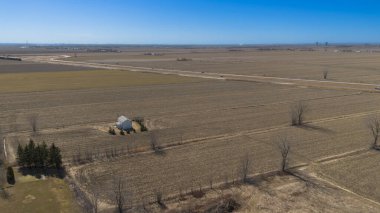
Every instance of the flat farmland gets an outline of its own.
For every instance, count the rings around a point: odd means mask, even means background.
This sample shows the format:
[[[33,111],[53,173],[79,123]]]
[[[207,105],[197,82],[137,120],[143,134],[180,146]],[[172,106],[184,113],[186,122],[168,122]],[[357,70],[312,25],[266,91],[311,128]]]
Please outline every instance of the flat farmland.
[[[334,183],[358,194],[364,197],[380,202],[380,195],[379,197],[380,190],[379,186],[380,182],[379,176],[380,176],[379,168],[380,170],[379,161],[380,157],[378,152],[374,151],[368,151],[358,155],[350,156],[346,158],[333,161],[326,162],[319,165],[317,170],[321,177],[325,178],[330,181]]]
[[[36,63],[30,62],[18,61],[4,60],[0,60],[0,74],[7,73],[24,73],[45,72],[52,72],[73,71],[79,71],[90,70],[87,68],[79,67],[63,65],[47,64]]]
[[[32,98],[36,104],[33,108],[24,109],[24,114],[18,114],[18,122],[24,117],[24,124],[19,123],[20,128],[28,129],[27,115],[31,110],[40,114],[40,127],[46,130],[36,137],[36,141],[54,142],[63,149],[64,157],[68,162],[77,151],[96,153],[112,149],[123,150],[125,155],[129,145],[150,151],[149,133],[137,134],[126,136],[111,136],[92,127],[98,125],[107,125],[115,120],[117,112],[121,114],[144,115],[152,130],[156,130],[161,145],[176,145],[165,150],[163,156],[150,153],[135,154],[131,157],[126,156],[86,165],[82,169],[89,179],[84,182],[90,183],[107,182],[102,189],[110,194],[112,178],[107,175],[109,171],[126,177],[132,186],[137,202],[145,196],[151,200],[158,180],[164,186],[166,195],[178,193],[181,186],[187,190],[200,184],[208,186],[210,175],[216,184],[233,178],[237,179],[237,170],[243,157],[248,153],[254,163],[253,175],[272,171],[279,169],[280,156],[276,142],[278,136],[287,135],[292,146],[291,159],[292,165],[306,164],[327,157],[361,149],[367,149],[370,145],[370,139],[365,124],[366,118],[378,112],[379,100],[376,93],[361,93],[349,91],[322,90],[256,83],[225,81],[211,81],[178,85],[159,85],[146,87],[118,89],[75,91],[35,93],[41,95],[42,100],[59,96],[59,107],[52,105],[36,111],[42,102],[36,97]],[[289,106],[300,99],[309,105],[308,126],[301,128],[289,127]],[[59,116],[64,113],[72,115],[66,118]],[[193,175],[183,175],[183,171],[188,171]],[[15,111],[10,110],[9,116],[15,115]],[[133,96],[138,89],[140,97]],[[76,95],[76,99],[71,99],[71,93]],[[56,126],[60,130],[50,130]],[[12,143],[14,151],[17,143]],[[342,106],[341,101],[348,104]],[[228,156],[228,162],[223,159]],[[55,101],[48,101],[51,105]]]
[[[182,193],[230,183],[241,179],[242,162],[247,156],[250,160],[249,177],[275,173],[280,170],[281,156],[278,144],[281,138],[286,138],[290,148],[289,165],[292,169],[307,168],[339,187],[346,187],[360,179],[359,170],[343,179],[348,170],[338,171],[345,159],[365,164],[373,157],[360,158],[365,153],[375,156],[377,152],[371,151],[371,136],[367,126],[369,118],[380,115],[380,95],[375,89],[370,91],[358,90],[349,82],[368,83],[372,88],[379,78],[379,54],[371,51],[352,52],[314,51],[263,51],[248,48],[237,51],[221,49],[175,49],[133,50],[117,53],[78,53],[78,57],[71,57],[64,60],[84,62],[76,65],[84,70],[64,70],[53,72],[0,73],[0,128],[6,139],[5,144],[9,163],[15,163],[15,155],[18,144],[26,144],[31,137],[37,142],[55,143],[62,151],[63,159],[69,175],[84,192],[91,192],[95,188],[101,191],[101,205],[104,211],[112,210],[113,185],[115,178],[122,177],[126,182],[130,201],[135,206],[155,201],[155,192],[162,191],[164,199],[177,196]],[[218,78],[208,79],[200,72],[269,76],[297,79],[315,79],[315,86],[248,81]],[[143,116],[149,131],[122,136],[107,134],[108,127],[113,125],[120,114],[128,117]],[[290,126],[290,109],[299,101],[306,105],[305,125],[298,127]],[[364,191],[354,188],[348,190],[378,201],[377,190],[368,192],[370,183],[377,180],[368,169],[367,178],[362,184]],[[148,72],[160,68],[199,72],[199,77],[185,77],[183,73],[160,74]],[[324,70],[329,70],[328,81],[342,81],[344,88],[336,89],[332,86],[318,88]],[[50,60],[56,67],[62,58],[27,55],[28,59],[42,62]],[[30,119],[33,115],[38,117],[38,133],[32,133]],[[152,134],[161,149],[157,154],[152,150]],[[102,69],[86,68],[86,62],[102,64]],[[165,54],[152,57],[144,53],[157,51]],[[90,160],[78,163],[75,158],[79,155]],[[177,61],[177,58],[190,58],[192,61]],[[0,62],[7,66],[14,66],[10,63]],[[368,168],[373,166],[374,162],[370,162]],[[124,68],[117,70],[116,65]]]
[[[89,164],[81,168],[88,178],[84,182],[91,184],[103,183],[102,191],[107,192],[108,196],[112,196],[112,181],[109,177],[109,171],[115,176],[125,177],[131,188],[131,193],[135,196],[134,201],[138,202],[144,199],[154,201],[154,191],[162,188],[166,196],[185,191],[196,190],[199,186],[208,187],[211,181],[215,184],[239,179],[239,169],[244,158],[247,154],[252,162],[251,175],[271,172],[279,169],[281,159],[279,150],[277,146],[277,137],[287,135],[291,147],[290,164],[294,166],[311,163],[332,156],[357,150],[368,149],[370,142],[366,129],[362,126],[363,118],[337,120],[319,123],[317,128],[311,129],[284,127],[280,129],[253,132],[253,133],[203,141],[173,147],[164,151],[164,155],[148,154],[134,155],[130,157],[120,158],[115,161]],[[111,162],[112,169],[108,167]]]
[[[13,74],[15,73],[5,73],[0,76],[0,89],[2,93],[43,91],[60,90],[80,89],[93,88],[122,87],[143,85],[166,84],[175,83],[192,82],[199,81],[199,79],[186,78],[170,75],[172,76],[166,76],[154,74],[140,73],[110,70],[99,70],[89,71],[84,71],[47,72],[21,73]]]
[[[178,70],[202,72],[254,75],[291,78],[314,79],[321,80],[323,77],[323,72],[327,70],[329,72],[328,79],[334,81],[341,81],[365,83],[377,83],[380,79],[380,53],[364,50],[356,52],[334,52],[332,48],[327,51],[288,51],[284,50],[272,51],[262,51],[255,49],[247,49],[235,52],[230,52],[226,49],[215,52],[190,52],[192,51],[174,53],[170,52],[162,56],[145,56],[141,52],[135,53],[125,53],[105,55],[95,54],[83,54],[77,58],[69,58],[65,60],[85,61],[97,63],[125,65],[131,66]],[[190,61],[177,61],[177,58],[184,58],[193,59]]]

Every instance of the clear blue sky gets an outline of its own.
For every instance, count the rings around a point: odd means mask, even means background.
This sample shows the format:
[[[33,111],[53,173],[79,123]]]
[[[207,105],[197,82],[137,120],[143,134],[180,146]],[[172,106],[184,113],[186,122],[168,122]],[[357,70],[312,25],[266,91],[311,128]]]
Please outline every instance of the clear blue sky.
[[[370,0],[351,1],[347,0],[213,0],[46,0],[0,0],[0,43],[26,42],[35,43],[86,43],[163,44],[257,44],[280,43],[312,43],[316,41],[341,42],[380,43],[380,1]]]

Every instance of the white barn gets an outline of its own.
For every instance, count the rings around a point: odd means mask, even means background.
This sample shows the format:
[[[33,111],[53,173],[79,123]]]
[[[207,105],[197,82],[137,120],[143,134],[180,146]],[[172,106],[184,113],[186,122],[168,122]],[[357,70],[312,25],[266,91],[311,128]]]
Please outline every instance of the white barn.
[[[125,116],[121,116],[117,118],[116,126],[118,129],[127,131],[132,129],[132,121],[126,117]]]

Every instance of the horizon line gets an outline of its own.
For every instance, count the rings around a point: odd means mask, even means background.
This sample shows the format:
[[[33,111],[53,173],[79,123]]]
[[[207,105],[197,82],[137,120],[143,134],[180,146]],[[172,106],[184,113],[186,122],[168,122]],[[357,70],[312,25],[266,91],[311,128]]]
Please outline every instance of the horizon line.
[[[65,45],[69,46],[72,45],[76,45],[87,46],[85,45],[102,46],[106,45],[115,46],[119,45],[122,46],[270,46],[301,45],[311,45],[316,46],[317,42],[320,47],[326,46],[326,42],[321,42],[317,41],[315,42],[293,43],[246,43],[248,44],[240,43],[207,43],[203,44],[199,43],[145,43],[67,43],[63,42],[51,43],[33,42],[31,43],[27,42],[23,43],[19,42],[0,42],[0,45],[14,45],[35,46],[54,46]],[[380,42],[327,42],[327,46],[342,45],[380,45]]]

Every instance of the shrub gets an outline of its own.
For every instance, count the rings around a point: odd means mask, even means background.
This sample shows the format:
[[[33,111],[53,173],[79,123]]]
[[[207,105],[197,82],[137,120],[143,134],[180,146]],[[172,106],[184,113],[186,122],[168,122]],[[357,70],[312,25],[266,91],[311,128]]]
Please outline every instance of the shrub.
[[[148,131],[147,127],[144,125],[140,125],[141,127],[141,131],[143,132]]]
[[[125,135],[125,133],[121,128],[120,133],[120,135]]]
[[[114,129],[115,128],[109,127],[108,133],[112,135],[116,135],[116,133]]]
[[[16,184],[15,183],[15,180],[13,168],[12,167],[8,167],[7,170],[7,182],[12,185]]]
[[[140,126],[141,128],[139,129],[143,132],[148,131],[148,130],[144,123],[145,123],[145,121],[143,117],[136,117],[132,119],[133,121],[137,122]]]
[[[328,70],[324,70],[326,71],[323,71],[323,79],[325,79],[326,80],[328,76]]]

